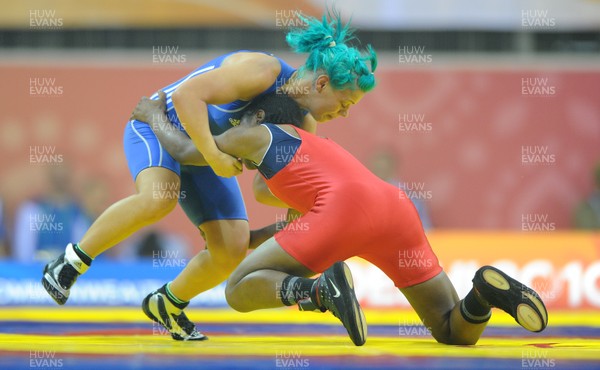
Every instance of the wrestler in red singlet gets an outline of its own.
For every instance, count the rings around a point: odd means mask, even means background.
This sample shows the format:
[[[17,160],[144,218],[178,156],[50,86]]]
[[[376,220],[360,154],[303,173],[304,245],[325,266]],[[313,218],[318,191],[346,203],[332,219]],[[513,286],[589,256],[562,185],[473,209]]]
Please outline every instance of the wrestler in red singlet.
[[[290,144],[284,144],[286,149],[278,148],[277,135],[289,135],[276,125],[265,125],[275,137],[262,164],[267,160],[280,162],[286,157],[287,164],[266,181],[274,195],[303,214],[274,236],[284,250],[312,271],[321,272],[337,261],[342,261],[354,256],[361,257],[377,266],[392,279],[399,289],[426,281],[440,273],[441,267],[427,240],[415,207],[402,190],[380,179],[343,148],[331,140],[317,136],[295,127],[302,140],[293,156],[288,149]],[[273,152],[280,154],[273,158]]]

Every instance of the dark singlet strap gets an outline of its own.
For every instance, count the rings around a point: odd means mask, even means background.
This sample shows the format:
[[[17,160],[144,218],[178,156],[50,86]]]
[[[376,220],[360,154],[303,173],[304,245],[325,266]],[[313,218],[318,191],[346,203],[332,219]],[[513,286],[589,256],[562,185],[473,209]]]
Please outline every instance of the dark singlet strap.
[[[295,137],[276,125],[267,123],[268,124],[262,124],[271,132],[271,142],[261,162],[257,166],[258,169],[265,178],[269,179],[291,162],[296,152],[302,141],[301,139]]]

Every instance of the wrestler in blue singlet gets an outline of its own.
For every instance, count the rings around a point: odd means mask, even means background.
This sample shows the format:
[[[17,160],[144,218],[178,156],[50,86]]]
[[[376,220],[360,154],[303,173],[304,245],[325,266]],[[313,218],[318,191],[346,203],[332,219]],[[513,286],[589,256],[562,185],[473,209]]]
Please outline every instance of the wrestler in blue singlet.
[[[125,152],[131,174],[134,180],[141,171],[149,167],[162,167],[167,168],[178,174],[181,179],[181,194],[179,202],[183,209],[194,225],[198,226],[207,221],[227,219],[242,219],[247,220],[247,214],[238,183],[236,178],[224,178],[216,175],[209,166],[194,166],[180,165],[167,151],[163,149],[158,139],[148,125],[142,122],[132,120],[126,124],[124,139]],[[237,100],[226,104],[218,105],[207,104],[210,129],[213,135],[218,135],[232,127],[238,125],[239,121],[250,101]],[[167,114],[172,124],[184,132],[172,102],[171,95],[183,82],[198,75],[220,67],[223,60],[232,54],[247,51],[241,50],[221,56],[201,66],[188,75],[162,89],[167,95]],[[281,66],[281,71],[274,84],[263,92],[259,96],[273,92],[287,81],[296,70],[279,58]],[[158,94],[154,94],[151,98],[156,99]]]

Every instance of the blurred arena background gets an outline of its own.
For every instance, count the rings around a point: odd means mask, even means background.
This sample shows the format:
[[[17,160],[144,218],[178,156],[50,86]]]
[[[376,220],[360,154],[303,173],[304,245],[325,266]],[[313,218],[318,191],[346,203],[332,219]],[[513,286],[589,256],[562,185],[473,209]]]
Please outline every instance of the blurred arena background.
[[[433,247],[461,295],[468,291],[473,272],[482,264],[495,264],[538,290],[551,310],[598,313],[600,306],[600,37],[600,2],[592,0],[455,1],[339,0],[334,3],[346,20],[351,19],[362,45],[371,44],[379,54],[378,87],[353,108],[349,117],[320,125],[319,133],[340,143],[384,179],[402,187],[421,212]],[[320,17],[326,9],[323,1],[232,0],[226,1],[105,0],[75,1],[22,0],[3,3],[0,15],[0,106],[0,205],[0,306],[54,306],[39,283],[43,263],[64,249],[63,239],[74,241],[106,206],[135,191],[122,148],[123,129],[136,102],[223,52],[239,49],[267,50],[283,57],[296,67],[303,63],[304,55],[290,54],[284,35],[290,27],[303,25],[299,13]],[[75,286],[69,306],[137,306],[146,294],[174,276],[204,244],[198,232],[180,209],[113,249]],[[356,259],[351,262],[361,303],[367,308],[406,309],[408,304],[378,270]],[[248,171],[239,177],[252,227],[260,227],[283,219],[285,211],[257,204],[252,195],[252,174]],[[192,301],[195,307],[226,307],[222,286]],[[42,199],[75,206],[68,215],[41,211],[37,203]],[[115,298],[117,287],[128,292]]]

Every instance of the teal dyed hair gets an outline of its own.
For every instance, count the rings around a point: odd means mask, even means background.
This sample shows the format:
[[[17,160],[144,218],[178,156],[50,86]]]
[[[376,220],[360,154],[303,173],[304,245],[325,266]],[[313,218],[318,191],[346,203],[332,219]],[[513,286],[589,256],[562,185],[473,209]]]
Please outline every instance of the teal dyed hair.
[[[321,21],[312,17],[300,16],[306,24],[305,28],[292,29],[286,36],[286,41],[296,53],[309,53],[306,63],[298,70],[301,74],[306,71],[318,72],[323,71],[328,75],[333,88],[338,90],[358,88],[364,92],[368,92],[374,88],[376,83],[373,73],[377,66],[377,57],[373,48],[369,44],[363,53],[356,48],[346,45],[348,41],[355,39],[352,29],[350,29],[349,24],[343,25],[339,12],[332,10],[322,17]],[[366,64],[370,61],[370,66]]]

